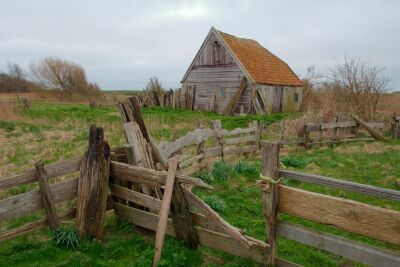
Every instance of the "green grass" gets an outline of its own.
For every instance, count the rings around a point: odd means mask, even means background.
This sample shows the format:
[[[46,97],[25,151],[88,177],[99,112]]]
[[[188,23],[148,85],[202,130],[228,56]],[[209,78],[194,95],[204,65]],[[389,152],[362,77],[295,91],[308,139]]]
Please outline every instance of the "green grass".
[[[117,110],[113,108],[90,109],[87,105],[33,102],[31,111],[21,112],[22,121],[0,121],[0,137],[8,140],[0,148],[0,153],[7,156],[0,159],[0,166],[12,166],[5,173],[19,172],[32,167],[34,162],[39,159],[44,159],[47,163],[77,156],[86,149],[89,124],[94,123],[105,128],[105,135],[113,147],[124,144],[122,125]],[[117,220],[111,215],[107,218],[105,240],[101,242],[82,239],[75,248],[58,247],[51,239],[50,231],[43,230],[0,243],[0,266],[150,266],[154,253],[154,234],[134,227],[127,222]],[[361,143],[319,148],[306,151],[299,149],[287,151],[283,149],[282,163],[287,168],[312,173],[393,189],[400,190],[400,185],[397,181],[400,177],[400,142],[383,143]],[[261,168],[260,158],[253,157],[243,159],[233,164],[217,161],[210,172],[201,172],[195,175],[215,187],[214,191],[197,189],[193,192],[203,199],[225,219],[233,225],[246,230],[246,234],[265,241],[265,232],[261,191],[256,184]],[[296,114],[276,114],[267,116],[226,117],[210,112],[195,112],[182,109],[173,109],[156,107],[143,110],[143,115],[151,133],[158,140],[171,140],[174,135],[181,136],[196,127],[196,122],[208,122],[215,119],[221,119],[224,128],[246,127],[248,123],[254,120],[263,121],[268,124]],[[187,249],[180,241],[167,237],[159,266],[262,266],[253,262],[218,251],[202,247],[196,250]],[[283,238],[279,238],[279,257],[307,266],[358,266],[360,265],[338,256],[309,247]],[[283,179],[282,183],[302,189],[340,197],[400,211],[399,203],[322,186]],[[400,253],[400,247],[338,229],[334,227],[315,223],[280,213],[279,219],[303,225],[307,227],[341,236]],[[1,231],[12,228],[44,216],[44,212],[36,212],[30,215],[18,217],[7,224],[0,224]],[[8,193],[12,195],[33,189],[28,185],[11,189]],[[74,227],[70,224],[66,227]]]

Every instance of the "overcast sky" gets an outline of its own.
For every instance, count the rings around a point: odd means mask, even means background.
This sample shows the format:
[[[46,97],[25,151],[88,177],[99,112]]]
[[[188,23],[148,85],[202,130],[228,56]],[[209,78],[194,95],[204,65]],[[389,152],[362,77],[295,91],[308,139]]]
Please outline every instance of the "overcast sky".
[[[161,79],[165,87],[179,88],[179,82],[212,26],[222,31],[241,37],[254,39],[289,64],[300,77],[304,75],[308,66],[314,65],[318,71],[323,72],[334,66],[347,55],[354,57],[361,57],[380,67],[385,68],[384,72],[390,79],[392,89],[400,90],[400,1],[395,0],[331,1],[269,1],[261,0],[235,1],[231,0],[221,1],[171,1],[129,0],[108,1],[68,0],[63,1],[51,0],[0,0],[0,71],[5,71],[7,62],[19,63],[27,70],[31,61],[47,56],[56,56],[73,61],[83,66],[86,70],[90,81],[97,82],[104,90],[142,89],[149,77],[156,75]]]

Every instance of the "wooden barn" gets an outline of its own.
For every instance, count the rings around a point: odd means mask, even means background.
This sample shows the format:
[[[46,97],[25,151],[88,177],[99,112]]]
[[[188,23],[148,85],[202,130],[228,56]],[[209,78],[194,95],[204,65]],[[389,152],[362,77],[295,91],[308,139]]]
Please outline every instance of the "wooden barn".
[[[277,112],[299,111],[302,98],[302,84],[300,80],[287,64],[255,41],[251,39],[240,38],[220,31],[212,27],[181,81],[182,85],[180,96],[191,96],[190,105],[195,110],[206,110],[215,111],[222,114],[267,114]]]

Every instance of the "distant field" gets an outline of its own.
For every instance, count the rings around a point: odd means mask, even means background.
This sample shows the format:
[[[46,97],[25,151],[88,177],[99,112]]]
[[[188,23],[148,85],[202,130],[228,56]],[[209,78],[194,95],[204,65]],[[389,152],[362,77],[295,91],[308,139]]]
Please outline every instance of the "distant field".
[[[400,92],[396,92],[396,93],[383,94],[378,105],[378,110],[382,112],[388,113],[392,113],[394,112],[398,114],[400,114]]]

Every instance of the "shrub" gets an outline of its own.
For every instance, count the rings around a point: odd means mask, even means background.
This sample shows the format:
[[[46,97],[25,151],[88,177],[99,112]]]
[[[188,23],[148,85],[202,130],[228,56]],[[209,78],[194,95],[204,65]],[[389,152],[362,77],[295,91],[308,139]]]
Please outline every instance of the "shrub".
[[[299,159],[292,157],[289,156],[285,157],[281,160],[284,165],[286,166],[298,168],[304,168],[306,166],[307,162],[304,160]]]
[[[68,227],[61,227],[57,229],[52,231],[51,230],[50,237],[51,239],[53,244],[58,247],[70,248],[74,248],[78,247],[79,243],[78,235],[75,229]]]
[[[224,201],[217,196],[215,195],[208,195],[204,197],[203,196],[203,201],[207,204],[214,210],[217,212],[222,212],[226,209],[226,205],[225,201]]]

